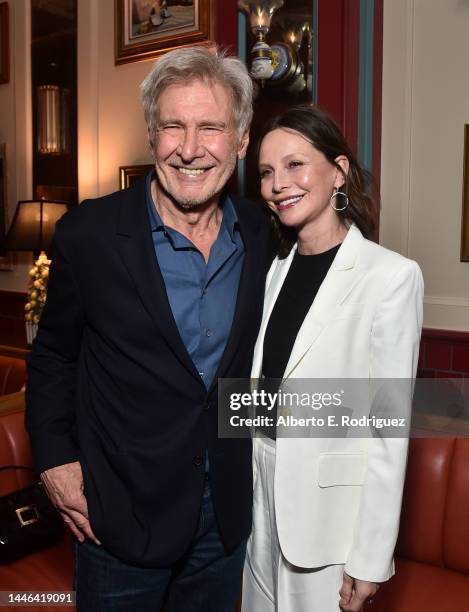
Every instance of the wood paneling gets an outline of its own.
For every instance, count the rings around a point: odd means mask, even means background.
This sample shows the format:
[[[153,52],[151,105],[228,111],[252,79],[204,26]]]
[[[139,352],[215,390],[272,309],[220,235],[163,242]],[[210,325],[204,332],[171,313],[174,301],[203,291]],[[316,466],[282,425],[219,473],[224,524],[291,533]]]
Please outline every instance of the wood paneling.
[[[23,349],[27,348],[25,331],[24,310],[24,306],[27,300],[26,294],[20,292],[0,291],[0,345]],[[6,354],[5,351],[0,349],[1,354]],[[13,356],[19,356],[16,352]]]

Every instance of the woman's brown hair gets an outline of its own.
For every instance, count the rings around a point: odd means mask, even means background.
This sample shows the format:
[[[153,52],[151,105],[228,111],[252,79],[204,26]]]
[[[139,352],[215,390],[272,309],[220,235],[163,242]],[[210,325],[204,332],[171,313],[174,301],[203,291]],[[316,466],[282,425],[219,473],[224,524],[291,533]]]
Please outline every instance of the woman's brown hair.
[[[289,129],[297,132],[307,139],[314,147],[324,155],[329,162],[343,172],[334,159],[343,154],[349,160],[349,170],[343,186],[340,190],[347,194],[349,203],[345,210],[336,213],[346,224],[355,223],[365,237],[369,237],[375,228],[375,205],[372,195],[372,178],[370,173],[362,168],[357,161],[338,126],[328,113],[316,106],[310,105],[293,106],[272,118],[264,125],[258,143],[258,152],[265,136],[270,132],[276,129]],[[279,221],[276,215],[272,213],[275,232],[279,240],[279,257],[283,258],[287,256],[296,240],[296,232],[291,228],[283,226]],[[337,206],[342,206],[342,199],[338,199]]]

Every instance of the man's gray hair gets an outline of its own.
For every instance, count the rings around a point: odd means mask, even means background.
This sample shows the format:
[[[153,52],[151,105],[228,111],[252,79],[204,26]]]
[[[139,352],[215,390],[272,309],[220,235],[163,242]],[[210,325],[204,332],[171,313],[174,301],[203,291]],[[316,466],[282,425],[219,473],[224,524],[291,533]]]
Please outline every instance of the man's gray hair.
[[[231,93],[233,119],[240,138],[250,125],[253,113],[253,94],[254,88],[252,80],[243,62],[237,58],[230,56],[214,47],[195,46],[186,48],[177,49],[167,53],[160,59],[156,61],[153,68],[141,84],[141,96],[145,117],[148,127],[150,141],[152,145],[156,131],[158,118],[158,100],[165,89],[172,85],[187,84],[195,80],[200,80],[212,84],[217,83],[227,88]]]

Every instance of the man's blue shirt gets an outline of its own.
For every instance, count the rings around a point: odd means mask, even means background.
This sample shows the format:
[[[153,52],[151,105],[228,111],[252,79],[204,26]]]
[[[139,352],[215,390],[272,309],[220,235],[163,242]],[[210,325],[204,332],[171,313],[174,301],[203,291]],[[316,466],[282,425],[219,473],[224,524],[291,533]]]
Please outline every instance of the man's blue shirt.
[[[155,175],[153,171],[146,178],[146,196],[156,257],[163,276],[170,305],[181,337],[207,389],[212,383],[225,348],[232,325],[239,283],[245,252],[235,209],[228,195],[221,203],[223,217],[218,236],[211,249],[208,262],[190,240],[173,228],[164,225],[153,203],[151,192],[151,182]]]

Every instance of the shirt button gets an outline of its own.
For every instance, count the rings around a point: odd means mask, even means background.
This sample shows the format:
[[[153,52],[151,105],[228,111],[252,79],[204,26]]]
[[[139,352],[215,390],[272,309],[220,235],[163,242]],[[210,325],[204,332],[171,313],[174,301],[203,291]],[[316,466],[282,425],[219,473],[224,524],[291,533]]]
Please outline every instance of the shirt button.
[[[206,295],[208,290],[206,289],[208,288],[204,288],[202,292],[203,295]]]
[[[206,331],[206,335],[207,337],[211,337],[213,334],[212,330],[208,329]]]
[[[204,372],[199,372],[199,374],[202,378],[206,375],[205,374]]]
[[[195,467],[200,467],[202,464],[202,457],[200,456],[195,456],[192,461],[192,462]]]

